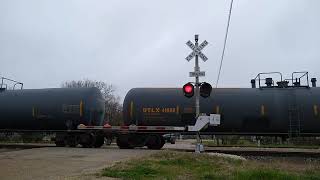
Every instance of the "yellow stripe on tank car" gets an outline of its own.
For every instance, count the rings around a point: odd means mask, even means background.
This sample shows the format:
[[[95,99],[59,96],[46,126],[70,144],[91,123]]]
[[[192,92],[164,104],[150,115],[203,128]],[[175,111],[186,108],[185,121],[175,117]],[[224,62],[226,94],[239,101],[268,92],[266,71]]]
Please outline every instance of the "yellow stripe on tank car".
[[[265,106],[263,105],[261,105],[261,115],[264,116],[265,114]]]
[[[179,112],[179,106],[177,104],[176,109],[176,113],[178,116]]]
[[[39,113],[37,108],[36,107],[32,107],[32,116],[36,118],[38,117],[38,113]]]
[[[35,109],[36,108],[32,107],[32,117],[35,117]]]
[[[80,103],[79,107],[80,105],[79,111],[80,117],[82,117],[84,113],[84,104],[82,100],[81,99]]]
[[[316,116],[318,116],[318,106],[317,105],[313,105],[313,109],[315,117]]]
[[[220,114],[220,106],[218,104],[215,109],[215,113],[218,114]]]
[[[132,100],[130,103],[130,119],[133,119],[133,105],[134,105]]]

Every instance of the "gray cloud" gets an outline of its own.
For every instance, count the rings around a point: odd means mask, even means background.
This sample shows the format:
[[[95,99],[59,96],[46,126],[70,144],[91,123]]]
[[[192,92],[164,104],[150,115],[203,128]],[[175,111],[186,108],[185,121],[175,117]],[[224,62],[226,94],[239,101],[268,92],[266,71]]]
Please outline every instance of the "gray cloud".
[[[0,75],[16,79],[24,82],[26,88],[36,88],[59,87],[62,81],[87,78],[113,83],[117,88],[122,98],[131,87],[179,87],[192,79],[188,77],[188,72],[193,70],[193,63],[189,62],[184,59],[191,51],[185,44],[186,40],[193,39],[194,34],[200,34],[200,41],[207,40],[210,44],[203,50],[209,60],[201,65],[201,69],[206,71],[206,77],[201,79],[215,84],[222,49],[228,10],[230,1],[148,1],[144,0],[136,1],[97,1],[65,1],[61,0],[55,1],[38,0],[22,1],[2,0],[0,4]],[[318,7],[320,2],[315,0],[305,1],[294,0],[278,1],[257,1],[239,0],[234,2],[234,7],[231,21],[229,39],[219,87],[249,87],[249,80],[259,72],[264,71],[280,71],[289,76],[292,71],[301,70],[308,70],[313,77],[320,77],[320,73],[317,69],[320,57],[318,49],[320,40],[320,28]]]

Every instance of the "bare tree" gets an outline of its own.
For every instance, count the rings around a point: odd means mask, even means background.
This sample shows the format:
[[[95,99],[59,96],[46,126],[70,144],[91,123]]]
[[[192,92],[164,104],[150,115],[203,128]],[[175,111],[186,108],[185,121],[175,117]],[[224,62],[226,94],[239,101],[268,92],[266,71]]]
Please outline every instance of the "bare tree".
[[[75,80],[62,83],[61,87],[68,88],[73,88],[90,87],[94,87],[98,88],[101,92],[105,101],[105,123],[108,123],[112,125],[121,125],[122,123],[122,105],[120,102],[120,97],[119,97],[114,94],[115,90],[114,86],[101,81],[97,81],[86,79],[82,80],[75,81]]]
[[[103,96],[103,98],[107,101],[108,101],[113,98],[114,98],[114,94],[115,88],[111,85],[108,84],[104,82],[91,80],[85,79],[86,80],[70,81],[69,81],[62,83],[61,87],[68,88],[73,88],[90,87],[94,87],[98,88],[101,92]]]
[[[105,114],[107,119],[109,119],[109,123],[112,125],[122,125],[122,104],[118,103],[120,102],[120,97],[117,97],[113,96],[106,102],[105,106],[106,110],[106,114]]]

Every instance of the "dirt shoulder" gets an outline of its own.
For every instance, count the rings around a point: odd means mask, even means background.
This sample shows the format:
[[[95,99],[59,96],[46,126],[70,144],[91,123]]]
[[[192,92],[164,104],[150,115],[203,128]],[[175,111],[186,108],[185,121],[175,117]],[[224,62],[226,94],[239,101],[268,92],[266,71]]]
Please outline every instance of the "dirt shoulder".
[[[83,177],[80,179],[93,179],[92,175],[105,167],[109,166],[118,161],[128,160],[128,159],[140,157],[154,153],[154,151],[143,149],[124,149],[112,148],[112,147],[96,149],[82,148],[69,148],[48,147],[44,148],[27,149],[17,151],[3,152],[0,153],[0,169],[1,179],[34,179],[74,179],[74,177]]]

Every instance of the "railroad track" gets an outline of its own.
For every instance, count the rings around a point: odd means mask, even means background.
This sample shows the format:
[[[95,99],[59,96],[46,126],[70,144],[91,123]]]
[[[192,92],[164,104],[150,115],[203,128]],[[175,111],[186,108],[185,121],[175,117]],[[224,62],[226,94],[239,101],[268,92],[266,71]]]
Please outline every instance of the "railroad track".
[[[230,154],[242,156],[262,156],[283,157],[296,157],[315,158],[320,158],[320,149],[308,149],[288,148],[260,148],[240,147],[205,147],[205,152],[210,152]],[[179,151],[190,152],[194,152],[194,148],[188,148],[165,148],[168,149]]]
[[[35,148],[52,147],[56,147],[55,144],[45,144],[29,143],[2,143],[1,145],[0,143],[0,148],[9,149],[30,149]]]
[[[266,151],[254,150],[212,150],[208,149],[210,150],[206,150],[206,152],[214,152],[221,153],[232,154],[242,156],[263,156],[282,157],[301,157],[316,158],[320,158],[320,153],[318,152],[312,152],[294,151],[284,151],[270,150]]]
[[[320,158],[320,149],[310,149],[288,148],[263,148],[243,147],[205,147],[205,152],[210,152],[230,154],[242,156],[261,156],[284,157],[294,157],[315,158]],[[35,148],[52,147],[56,147],[55,144],[48,144],[26,143],[27,144],[19,143],[2,143],[1,145],[0,143],[0,148],[9,149],[30,149]],[[194,152],[194,146],[183,147],[179,147],[175,146],[173,147],[167,147],[163,149],[166,149],[187,152]]]

